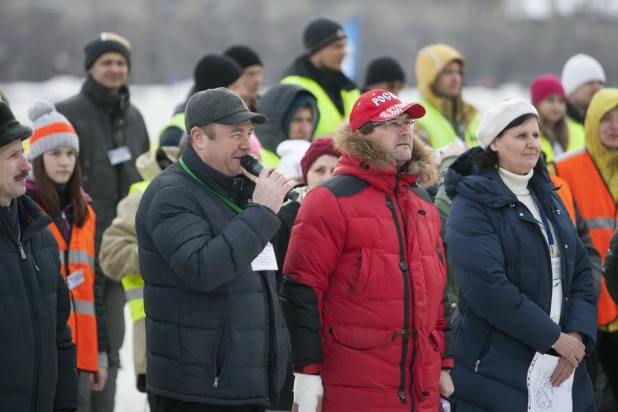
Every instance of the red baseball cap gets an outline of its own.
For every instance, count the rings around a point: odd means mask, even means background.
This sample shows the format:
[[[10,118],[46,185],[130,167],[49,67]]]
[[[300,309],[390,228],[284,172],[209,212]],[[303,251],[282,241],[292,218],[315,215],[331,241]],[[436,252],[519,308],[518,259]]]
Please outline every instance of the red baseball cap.
[[[372,121],[387,121],[395,118],[406,112],[409,114],[411,119],[418,119],[423,117],[426,113],[426,109],[419,103],[403,104],[395,94],[381,89],[376,89],[364,93],[356,102],[350,114],[350,127],[353,132],[357,131],[366,123]]]

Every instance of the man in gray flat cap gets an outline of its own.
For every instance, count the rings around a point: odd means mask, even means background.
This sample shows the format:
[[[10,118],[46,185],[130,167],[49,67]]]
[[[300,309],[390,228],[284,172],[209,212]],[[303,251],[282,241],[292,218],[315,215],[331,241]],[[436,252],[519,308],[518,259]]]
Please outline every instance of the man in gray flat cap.
[[[219,88],[196,93],[187,102],[185,120],[188,136],[186,149],[179,161],[159,174],[145,191],[136,216],[136,225],[141,273],[145,282],[144,291],[147,344],[147,390],[156,395],[159,411],[230,411],[257,412],[278,401],[280,389],[284,382],[290,350],[289,337],[279,305],[275,279],[276,261],[270,240],[279,228],[280,221],[277,214],[293,182],[270,167],[263,168],[256,185],[243,174],[240,158],[250,153],[253,124],[266,122],[266,117],[249,111],[243,100],[227,89]]]

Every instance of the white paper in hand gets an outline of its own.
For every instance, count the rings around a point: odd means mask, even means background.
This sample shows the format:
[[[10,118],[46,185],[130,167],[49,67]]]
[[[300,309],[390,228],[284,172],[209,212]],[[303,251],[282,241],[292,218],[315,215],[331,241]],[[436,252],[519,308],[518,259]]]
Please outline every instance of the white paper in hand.
[[[560,358],[555,356],[547,355],[536,353],[530,366],[527,379],[528,393],[528,411],[533,412],[572,412],[573,408],[572,401],[572,391],[574,379],[574,373],[560,386],[556,388],[551,385],[551,378],[557,368]]]
[[[269,242],[264,249],[260,254],[252,263],[252,271],[263,271],[278,270],[278,267],[272,243]]]

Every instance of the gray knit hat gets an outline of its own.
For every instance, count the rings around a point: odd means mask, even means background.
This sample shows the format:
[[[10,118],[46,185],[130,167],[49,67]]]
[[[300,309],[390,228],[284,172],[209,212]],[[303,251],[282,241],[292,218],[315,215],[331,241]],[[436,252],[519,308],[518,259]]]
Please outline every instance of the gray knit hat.
[[[212,123],[226,124],[229,125],[238,124],[250,120],[254,123],[262,124],[267,121],[267,117],[250,111],[247,106],[241,98],[226,88],[220,86],[219,88],[198,92],[193,95],[187,103],[185,111],[185,125],[188,134],[193,127],[202,127]]]
[[[27,158],[31,161],[48,151],[60,147],[71,147],[79,152],[79,140],[75,130],[66,117],[56,111],[53,105],[47,102],[39,101],[29,111],[29,116],[34,126],[34,133],[30,140],[30,148],[27,154]]]

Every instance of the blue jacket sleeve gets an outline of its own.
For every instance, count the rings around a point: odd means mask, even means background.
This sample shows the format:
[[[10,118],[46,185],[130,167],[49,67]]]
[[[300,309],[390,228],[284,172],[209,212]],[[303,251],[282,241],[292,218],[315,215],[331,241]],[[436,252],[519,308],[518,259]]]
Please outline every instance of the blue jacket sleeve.
[[[452,260],[455,265],[460,287],[460,294],[474,312],[498,329],[531,347],[541,353],[546,353],[557,340],[561,332],[560,327],[537,305],[520,292],[514,284],[510,282],[506,275],[502,243],[483,206],[458,195],[454,201],[448,217],[446,237],[451,249]]]
[[[587,353],[591,353],[595,345],[597,333],[597,297],[588,254],[581,240],[577,236],[576,243],[576,258],[573,278],[570,287],[570,293],[566,327],[566,331],[577,331],[583,335]]]
[[[192,196],[184,189],[173,187],[165,187],[158,190],[151,203],[146,217],[149,233],[159,252],[178,276],[192,289],[203,292],[210,291],[232,280],[256,258],[279,229],[280,221],[277,215],[267,207],[257,204],[252,204],[227,224],[220,234],[214,236],[208,221],[199,213],[202,208]],[[227,207],[212,203],[211,207]]]

